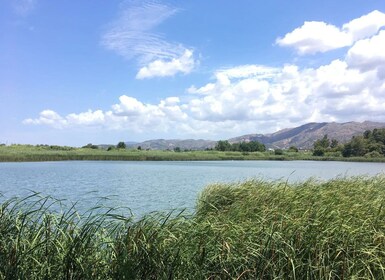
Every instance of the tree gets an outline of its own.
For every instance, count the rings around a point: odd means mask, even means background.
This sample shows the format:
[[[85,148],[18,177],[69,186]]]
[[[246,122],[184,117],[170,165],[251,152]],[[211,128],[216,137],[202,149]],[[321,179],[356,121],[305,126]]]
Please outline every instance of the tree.
[[[355,136],[357,137],[353,137],[351,141],[345,144],[342,154],[344,157],[357,156],[364,156],[368,151],[366,145],[365,140],[363,136]]]
[[[290,152],[298,152],[299,151],[297,147],[295,146],[290,146],[288,150]]]
[[[225,141],[221,140],[219,141],[218,141],[215,147],[215,150],[222,151],[230,151],[231,149],[231,145],[226,139]]]
[[[174,152],[181,152],[181,148],[179,147],[175,147],[174,150]]]
[[[314,148],[313,155],[314,156],[324,156],[324,149],[316,148],[315,150]]]
[[[120,149],[125,149],[126,148],[126,144],[124,142],[120,142],[117,144],[117,148]]]
[[[330,140],[328,138],[327,134],[325,134],[322,139],[319,139],[314,142],[314,149],[327,149],[330,145]]]
[[[337,149],[338,143],[339,145],[338,140],[334,139],[332,139],[330,144],[330,148],[335,149],[336,147]]]
[[[275,149],[274,152],[275,155],[283,155],[283,150],[281,149]]]
[[[96,145],[92,145],[94,144],[90,143],[86,145],[81,148],[97,149],[98,149],[98,146]]]

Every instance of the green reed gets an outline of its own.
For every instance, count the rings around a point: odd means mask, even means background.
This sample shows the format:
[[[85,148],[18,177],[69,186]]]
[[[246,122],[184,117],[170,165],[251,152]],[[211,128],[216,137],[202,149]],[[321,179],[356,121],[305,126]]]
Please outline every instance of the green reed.
[[[150,214],[139,219],[120,215],[119,210],[97,206],[84,213],[78,213],[74,207],[62,207],[60,201],[49,197],[40,197],[37,193],[22,199],[2,199],[0,206],[0,279],[385,279],[385,176],[376,177],[340,178],[322,182],[311,180],[301,183],[288,184],[283,181],[270,182],[255,180],[231,184],[217,184],[209,186],[200,194],[194,215],[180,212]]]

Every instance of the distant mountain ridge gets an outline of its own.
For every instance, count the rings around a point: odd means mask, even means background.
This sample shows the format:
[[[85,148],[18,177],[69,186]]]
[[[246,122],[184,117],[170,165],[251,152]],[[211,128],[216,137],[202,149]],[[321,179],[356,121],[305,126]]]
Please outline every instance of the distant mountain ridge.
[[[309,123],[293,128],[286,128],[270,134],[250,134],[228,139],[230,143],[258,141],[264,144],[269,148],[277,148],[284,149],[293,146],[302,149],[309,149],[313,147],[313,143],[318,139],[322,138],[326,133],[330,139],[335,139],[342,143],[349,141],[354,135],[362,135],[365,130],[372,130],[376,128],[385,128],[385,123],[366,121],[364,122],[353,122],[339,123],[333,122],[313,123]],[[127,147],[136,148],[140,146],[142,149],[163,150],[169,149],[171,150],[178,147],[182,150],[202,150],[215,147],[217,141],[198,139],[199,140],[191,139],[182,140],[174,139],[167,140],[165,139],[157,139],[153,140],[150,140],[139,143],[131,143],[127,144]]]
[[[258,141],[264,144],[268,147],[285,149],[291,146],[295,146],[302,149],[308,149],[313,147],[313,143],[318,139],[322,138],[324,135],[328,135],[328,139],[335,139],[342,143],[349,141],[354,136],[363,134],[364,131],[368,130],[372,130],[376,128],[385,128],[385,123],[365,121],[366,122],[354,122],[338,123],[334,122],[328,123],[327,122],[321,123],[308,123],[298,127],[285,129],[269,134],[264,135],[262,134],[253,134],[241,136],[229,139],[230,143],[254,141]]]
[[[136,148],[141,147],[141,149],[162,150],[168,150],[166,149],[172,150],[178,146],[181,150],[202,150],[212,148],[214,148],[217,142],[217,141],[206,140],[200,139],[197,140],[193,139],[184,139],[186,140],[172,139],[168,140],[164,139],[156,139],[154,140],[148,140],[140,143],[128,144],[127,147]]]

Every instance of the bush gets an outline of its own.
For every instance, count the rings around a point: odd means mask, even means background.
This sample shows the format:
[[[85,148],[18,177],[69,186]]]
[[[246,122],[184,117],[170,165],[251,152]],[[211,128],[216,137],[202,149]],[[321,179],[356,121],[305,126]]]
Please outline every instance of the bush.
[[[384,156],[377,151],[373,151],[368,153],[367,153],[363,156],[366,158],[377,158],[382,157]]]
[[[284,153],[282,149],[275,149],[274,152],[275,155],[283,155]]]
[[[325,153],[323,149],[315,149],[313,152],[313,156],[324,156]]]

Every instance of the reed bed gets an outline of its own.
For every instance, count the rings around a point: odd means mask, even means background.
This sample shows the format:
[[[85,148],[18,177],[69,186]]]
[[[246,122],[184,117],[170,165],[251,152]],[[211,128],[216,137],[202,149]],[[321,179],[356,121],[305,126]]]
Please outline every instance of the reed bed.
[[[119,214],[119,209],[108,209],[98,206],[85,213],[78,213],[74,207],[66,208],[60,207],[60,201],[35,194],[25,198],[2,200],[0,207],[0,279],[385,279],[385,176],[340,178],[324,182],[311,180],[301,183],[288,184],[283,181],[272,182],[255,180],[231,184],[216,184],[207,187],[198,197],[195,214],[186,214],[182,212],[153,213],[139,219]]]

